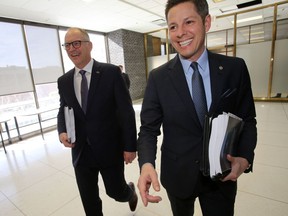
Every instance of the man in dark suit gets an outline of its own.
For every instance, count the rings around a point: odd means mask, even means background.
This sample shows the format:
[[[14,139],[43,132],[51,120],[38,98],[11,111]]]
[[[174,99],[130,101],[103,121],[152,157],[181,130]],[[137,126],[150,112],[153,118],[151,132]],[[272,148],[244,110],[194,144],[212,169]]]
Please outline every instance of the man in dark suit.
[[[135,115],[131,100],[129,93],[121,76],[119,67],[110,64],[98,62],[91,58],[92,43],[86,31],[79,28],[69,28],[65,36],[65,42],[63,45],[70,59],[74,63],[75,67],[58,79],[58,86],[60,98],[60,106],[58,116],[58,126],[59,138],[61,142],[65,147],[72,148],[72,158],[78,187],[85,212],[87,216],[102,216],[102,202],[99,196],[98,179],[99,172],[101,173],[107,195],[120,202],[129,202],[130,210],[134,212],[138,201],[133,182],[127,184],[124,175],[124,163],[132,163],[136,156],[136,130]],[[75,120],[75,125],[76,139],[75,143],[71,143],[67,136],[64,113],[64,107],[73,108]],[[86,109],[84,107],[85,103],[80,100],[84,98],[80,91],[82,79],[86,80],[86,86],[89,89]],[[86,71],[83,78],[80,71]]]
[[[122,76],[126,85],[129,91],[130,87],[130,80],[129,75],[125,72],[123,70],[123,65],[119,65],[119,67],[121,71]]]
[[[138,181],[138,187],[144,205],[147,206],[148,202],[161,202],[161,197],[149,194],[149,190],[152,184],[153,190],[160,191],[160,185],[155,168],[155,163],[157,148],[157,137],[163,128],[163,140],[161,148],[161,182],[166,190],[174,216],[192,216],[194,212],[194,201],[198,198],[204,216],[232,216],[234,212],[234,206],[237,188],[237,180],[242,173],[251,171],[257,139],[256,116],[249,74],[245,63],[242,59],[211,53],[205,47],[205,33],[210,29],[211,21],[206,0],[168,0],[165,11],[171,43],[178,53],[174,59],[155,69],[150,73],[143,101],[141,113],[141,124],[138,141],[137,151],[141,174]],[[203,127],[196,111],[197,104],[194,99],[198,96],[193,94],[193,84],[191,80],[196,69],[191,66],[191,62],[196,62],[203,81],[206,101],[207,115],[217,115],[223,112],[230,112],[243,119],[245,123],[237,148],[236,155],[228,155],[227,159],[231,162],[232,170],[226,177],[218,181],[214,181],[208,176],[204,176],[201,170],[203,145]]]

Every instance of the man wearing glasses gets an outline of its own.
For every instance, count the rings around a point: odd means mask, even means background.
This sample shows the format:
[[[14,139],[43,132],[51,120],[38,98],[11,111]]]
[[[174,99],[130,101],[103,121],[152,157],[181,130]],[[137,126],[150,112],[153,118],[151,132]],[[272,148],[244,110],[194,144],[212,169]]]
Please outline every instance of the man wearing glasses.
[[[72,159],[77,183],[84,209],[87,216],[102,216],[102,202],[99,195],[98,180],[99,171],[103,180],[107,195],[119,202],[129,202],[130,210],[135,211],[138,199],[133,182],[127,184],[124,175],[124,163],[132,163],[136,156],[136,130],[135,115],[130,96],[121,75],[119,67],[114,65],[98,62],[91,58],[92,43],[86,31],[79,28],[69,28],[65,36],[65,42],[63,46],[75,67],[58,79],[58,87],[60,98],[60,106],[58,116],[58,130],[60,142],[65,146],[72,149]],[[71,142],[67,135],[64,110],[65,107],[72,108],[74,113],[76,140],[75,142]]]

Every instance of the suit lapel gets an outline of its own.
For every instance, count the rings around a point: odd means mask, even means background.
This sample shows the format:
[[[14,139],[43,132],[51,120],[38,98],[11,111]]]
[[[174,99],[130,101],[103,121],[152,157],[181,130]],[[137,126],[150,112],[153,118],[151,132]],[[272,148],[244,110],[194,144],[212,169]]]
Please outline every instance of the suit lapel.
[[[176,55],[176,56],[171,63],[169,67],[169,74],[171,78],[171,80],[175,88],[183,102],[185,107],[187,108],[187,111],[193,120],[197,124],[201,127],[200,123],[197,119],[197,115],[193,101],[191,97],[190,93],[185,76],[182,65],[179,59],[178,55]]]
[[[95,94],[96,94],[96,90],[98,85],[101,74],[100,69],[100,64],[96,61],[94,60],[92,71],[90,83],[88,95],[88,96],[87,112],[85,112],[88,113],[90,105]]]
[[[210,52],[208,52],[208,56],[210,72],[211,91],[212,97],[212,102],[209,110],[209,114],[211,115],[217,110],[219,102],[220,102],[222,92],[225,85],[223,76],[225,75],[225,65],[223,65],[223,62],[218,59],[216,55]]]

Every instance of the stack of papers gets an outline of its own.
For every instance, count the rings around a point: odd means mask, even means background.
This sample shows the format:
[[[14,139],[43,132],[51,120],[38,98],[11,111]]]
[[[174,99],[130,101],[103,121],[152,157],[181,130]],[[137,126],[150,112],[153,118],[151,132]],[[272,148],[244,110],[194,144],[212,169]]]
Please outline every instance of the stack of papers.
[[[231,172],[231,165],[227,158],[227,154],[235,155],[235,152],[243,126],[243,122],[242,119],[230,113],[224,113],[213,119],[212,118],[205,122],[206,123],[204,131],[204,152],[204,156],[203,160],[206,167],[205,171],[206,176],[209,172],[210,177],[215,180],[220,179],[224,177]]]
[[[65,122],[66,126],[66,130],[69,142],[71,143],[75,143],[76,139],[75,130],[75,124],[74,113],[73,109],[68,107],[64,107]]]

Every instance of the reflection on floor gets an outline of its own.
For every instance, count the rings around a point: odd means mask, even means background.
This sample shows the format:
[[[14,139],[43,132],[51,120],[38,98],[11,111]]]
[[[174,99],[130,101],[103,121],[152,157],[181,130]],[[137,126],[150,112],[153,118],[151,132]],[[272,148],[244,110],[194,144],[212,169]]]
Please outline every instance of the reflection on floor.
[[[41,135],[7,146],[7,154],[5,155],[3,148],[0,148],[0,216],[84,216],[84,215],[76,185],[71,161],[70,150],[65,148],[59,143],[56,130],[45,134],[45,141],[43,141]],[[257,102],[258,142],[254,166],[254,171],[252,174],[244,175],[239,179],[238,194],[235,212],[235,216],[287,216],[288,212],[288,189],[287,185],[288,179],[288,103],[263,103]],[[164,189],[159,193],[163,199],[159,204],[150,204],[145,208],[140,201],[135,213],[130,213],[127,203],[118,203],[108,197],[105,193],[103,183],[100,181],[101,195],[103,202],[104,216],[127,216],[131,215],[140,216],[171,216],[170,206],[166,195]],[[126,167],[126,171],[127,181],[132,181],[137,182],[139,169],[136,160],[131,164]],[[139,129],[139,113],[142,105],[135,105],[135,110],[137,114],[137,123]],[[196,216],[200,216],[199,204],[196,202]]]

